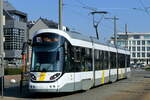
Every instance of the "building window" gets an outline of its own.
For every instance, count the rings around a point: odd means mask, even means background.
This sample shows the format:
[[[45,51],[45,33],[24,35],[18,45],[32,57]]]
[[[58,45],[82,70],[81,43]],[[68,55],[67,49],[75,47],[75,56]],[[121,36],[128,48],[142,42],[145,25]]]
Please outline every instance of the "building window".
[[[22,48],[23,43],[24,39],[24,32],[26,32],[22,29],[14,28],[4,28],[4,34],[5,38],[4,49],[7,50],[21,50]]]
[[[137,51],[140,51],[140,47],[137,47]]]
[[[134,47],[132,47],[132,51],[136,51],[136,48]]]
[[[128,47],[128,50],[131,51],[131,47]]]
[[[142,47],[142,51],[145,51],[145,47]]]
[[[150,47],[147,47],[147,51],[150,51]]]
[[[134,35],[133,38],[136,39],[140,39],[140,36],[138,35]]]
[[[136,41],[132,41],[132,45],[136,45]]]
[[[132,57],[136,57],[136,54],[134,53],[132,53]]]
[[[140,57],[140,53],[137,53],[137,57]]]
[[[150,57],[150,53],[147,53],[147,57]]]
[[[145,57],[145,53],[142,53],[142,57]]]
[[[131,45],[131,41],[129,41],[129,45]]]
[[[140,45],[140,41],[137,41],[137,45]]]
[[[145,45],[145,41],[143,39],[142,44],[143,45]]]
[[[146,35],[145,34],[144,39],[150,39],[150,35]]]
[[[120,41],[122,40],[118,40],[117,43],[117,45],[121,46],[125,46],[126,44],[125,45],[126,42],[124,40]]]
[[[147,44],[150,45],[150,40],[149,41],[148,39]]]

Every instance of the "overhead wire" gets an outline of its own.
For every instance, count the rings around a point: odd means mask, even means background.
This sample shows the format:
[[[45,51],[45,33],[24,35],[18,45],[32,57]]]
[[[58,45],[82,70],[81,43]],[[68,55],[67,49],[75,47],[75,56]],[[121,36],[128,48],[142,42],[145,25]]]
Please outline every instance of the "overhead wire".
[[[98,10],[97,9],[89,6],[86,6],[88,5],[84,3],[79,0],[72,0],[79,4],[80,5],[72,4],[74,5],[70,4],[69,5],[71,8],[74,7],[85,9],[87,8],[88,10],[96,10],[94,9]],[[105,24],[105,25],[101,23],[100,27],[102,27],[103,27],[105,31],[114,31],[113,30],[113,28]],[[84,19],[87,18],[85,19],[92,20],[90,18],[82,14],[81,13],[74,10],[72,10],[72,12],[76,13],[76,14]],[[117,28],[118,26],[119,28],[118,27],[117,30],[119,32],[123,32],[124,31],[124,28],[120,28],[120,27],[118,24]],[[99,30],[101,31],[102,28]],[[70,8],[69,10],[71,10]],[[111,14],[110,12],[109,14]],[[67,5],[68,7],[68,4]],[[90,9],[88,9],[88,8],[89,8]],[[121,29],[121,30],[120,31],[120,29]],[[112,30],[111,30],[111,29],[112,29]],[[122,30],[123,30],[123,31],[122,31]]]
[[[142,1],[143,0],[138,0],[141,5],[142,6],[144,11],[146,12],[149,17],[150,15],[149,10],[148,12],[149,7],[147,8]]]

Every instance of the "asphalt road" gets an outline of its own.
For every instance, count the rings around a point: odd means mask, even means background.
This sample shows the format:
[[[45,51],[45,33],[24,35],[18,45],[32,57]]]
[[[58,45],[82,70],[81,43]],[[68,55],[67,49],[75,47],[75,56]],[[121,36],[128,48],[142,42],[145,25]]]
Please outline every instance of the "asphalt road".
[[[2,99],[7,100],[150,100],[150,72],[148,72],[140,70],[137,70],[132,72],[132,77],[127,79],[121,80],[117,82],[93,88],[87,91],[82,91],[74,93],[54,94],[30,94],[27,92],[25,91],[21,96],[19,89],[17,88],[12,88],[5,91],[5,97]]]

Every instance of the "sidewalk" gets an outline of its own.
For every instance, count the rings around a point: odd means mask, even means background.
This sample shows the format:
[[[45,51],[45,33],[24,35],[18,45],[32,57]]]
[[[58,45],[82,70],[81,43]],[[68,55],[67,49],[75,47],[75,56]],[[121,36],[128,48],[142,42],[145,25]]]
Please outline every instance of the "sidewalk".
[[[22,91],[22,95],[20,89],[20,84],[21,76],[19,75],[7,75],[9,76],[5,76],[4,79],[5,79],[4,84],[4,96],[2,99],[1,95],[1,91],[0,94],[0,100],[21,100],[22,98],[20,97],[22,97],[28,92],[26,88],[28,87],[24,87],[23,90],[25,91]],[[10,82],[11,79],[15,79],[16,81],[16,83],[14,84]]]

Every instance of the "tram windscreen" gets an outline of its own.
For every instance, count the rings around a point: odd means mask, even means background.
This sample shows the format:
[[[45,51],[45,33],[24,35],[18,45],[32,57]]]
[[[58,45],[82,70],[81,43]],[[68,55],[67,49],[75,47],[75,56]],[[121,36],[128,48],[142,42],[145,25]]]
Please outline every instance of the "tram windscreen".
[[[54,33],[48,34],[49,33],[45,33],[43,34],[37,35],[37,36],[33,38],[32,53],[32,62],[31,71],[38,72],[60,72],[62,69],[62,59],[60,59],[63,55],[61,54],[62,50],[62,47],[60,47],[60,39],[59,41],[60,37],[56,34],[52,34]]]
[[[54,48],[59,45],[59,36],[56,34],[50,33],[52,34],[46,33],[42,34],[40,34],[33,38],[33,46],[50,46],[51,48],[54,47]]]
[[[33,65],[31,69],[32,71],[39,72],[56,72],[61,71],[60,63],[59,56],[59,52],[58,51],[54,51],[52,52],[34,52],[34,59],[32,63],[33,63]]]

